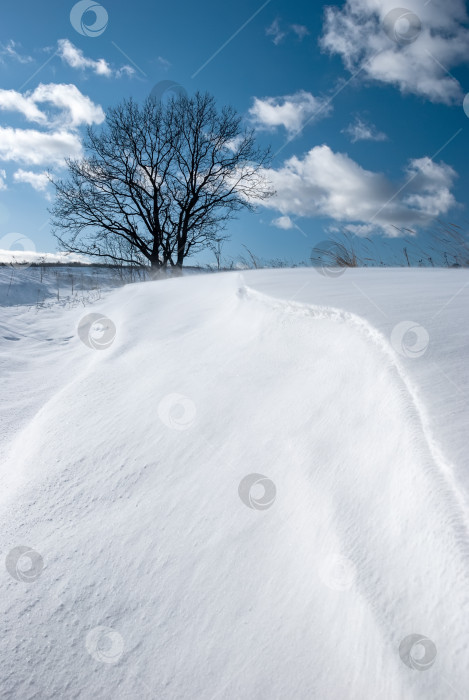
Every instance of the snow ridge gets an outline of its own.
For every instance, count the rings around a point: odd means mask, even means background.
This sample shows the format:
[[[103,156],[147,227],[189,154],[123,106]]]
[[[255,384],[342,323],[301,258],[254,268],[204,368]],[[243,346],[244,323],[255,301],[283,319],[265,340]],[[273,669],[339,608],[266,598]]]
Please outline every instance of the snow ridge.
[[[364,337],[374,344],[384,356],[403,386],[403,391],[410,399],[412,407],[407,416],[414,425],[415,436],[420,431],[424,438],[431,459],[426,461],[429,471],[438,479],[440,487],[457,510],[459,522],[454,524],[460,544],[464,545],[464,556],[469,561],[469,516],[469,505],[455,476],[454,466],[446,459],[440,446],[432,434],[427,413],[416,387],[407,373],[387,338],[376,328],[365,319],[353,313],[339,308],[301,303],[290,300],[279,300],[262,293],[246,285],[242,280],[242,285],[238,290],[238,297],[267,305],[272,309],[278,309],[316,319],[327,320],[352,326]],[[436,471],[431,468],[432,463],[437,467]]]

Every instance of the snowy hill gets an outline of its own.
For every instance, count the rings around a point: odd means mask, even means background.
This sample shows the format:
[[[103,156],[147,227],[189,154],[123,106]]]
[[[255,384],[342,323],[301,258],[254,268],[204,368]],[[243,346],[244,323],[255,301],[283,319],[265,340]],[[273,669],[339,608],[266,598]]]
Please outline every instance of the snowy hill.
[[[81,255],[62,252],[53,253],[45,252],[40,252],[33,250],[20,250],[4,249],[0,248],[0,261],[1,265],[10,264],[21,266],[48,264],[57,264],[78,263],[84,266],[91,262]],[[14,245],[16,237],[17,242],[21,244],[23,240],[33,243],[29,239],[25,239],[21,234],[10,234],[0,239],[0,243],[4,244],[8,242]]]
[[[14,698],[251,698],[353,700],[447,700],[466,697],[469,678],[468,587],[469,484],[465,440],[468,418],[468,274],[462,270],[350,270],[335,278],[308,269],[217,274],[129,285],[79,305],[3,308],[0,353],[4,382],[2,417],[1,520],[3,567],[1,609],[5,629],[0,642],[2,696]]]
[[[8,265],[0,265],[0,306],[34,305],[38,308],[53,304],[57,301],[62,305],[82,305],[100,299],[102,291],[122,285],[135,272],[127,270],[120,270],[109,267],[86,265],[39,264],[35,266],[30,266],[25,263],[14,266]]]

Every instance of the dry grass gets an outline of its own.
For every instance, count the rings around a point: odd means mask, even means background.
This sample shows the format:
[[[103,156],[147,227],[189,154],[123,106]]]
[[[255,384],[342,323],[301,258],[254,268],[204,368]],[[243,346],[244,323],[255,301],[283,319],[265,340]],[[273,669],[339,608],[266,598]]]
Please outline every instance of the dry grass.
[[[357,267],[377,266],[390,267],[397,266],[420,267],[469,267],[469,236],[461,227],[455,224],[437,221],[434,229],[427,230],[424,240],[410,229],[398,229],[402,237],[375,240],[355,236],[346,231],[334,235],[328,240],[317,245],[312,251],[311,261],[314,266]]]

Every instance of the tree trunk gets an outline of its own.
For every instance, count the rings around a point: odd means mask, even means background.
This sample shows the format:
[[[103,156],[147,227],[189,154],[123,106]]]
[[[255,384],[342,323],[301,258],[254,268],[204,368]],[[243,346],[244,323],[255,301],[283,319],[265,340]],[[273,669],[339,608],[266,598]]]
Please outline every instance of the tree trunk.
[[[186,235],[182,237],[178,244],[177,255],[177,261],[175,267],[179,268],[180,273],[182,273],[182,268],[184,260],[185,254],[185,248],[187,237],[187,233]]]
[[[158,258],[150,258],[150,279],[159,279],[167,276],[167,268],[166,263],[162,263]]]

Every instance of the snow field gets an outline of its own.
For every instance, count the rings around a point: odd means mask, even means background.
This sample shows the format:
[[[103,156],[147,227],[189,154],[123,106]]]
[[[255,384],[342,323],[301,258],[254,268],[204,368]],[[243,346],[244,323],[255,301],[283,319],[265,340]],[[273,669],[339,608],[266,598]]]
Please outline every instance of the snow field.
[[[28,544],[41,555],[44,565],[33,582],[19,581],[4,569],[3,617],[7,628],[0,645],[6,697],[109,698],[258,698],[443,699],[464,697],[469,665],[467,624],[468,582],[466,492],[456,465],[445,457],[446,443],[432,432],[439,403],[423,403],[417,362],[427,363],[425,355],[406,364],[371,314],[359,314],[343,282],[327,289],[314,270],[281,273],[223,274],[125,286],[89,308],[47,309],[35,316],[6,317],[11,332],[24,331],[17,343],[3,339],[0,351],[6,369],[9,403],[34,388],[29,402],[18,399],[15,420],[5,434],[1,501],[3,552]],[[79,339],[76,328],[85,314],[96,312],[111,320],[116,336],[104,350],[92,349]],[[403,662],[403,639],[417,633],[431,641],[421,672]],[[310,282],[309,300],[291,299],[289,283],[300,288],[304,280]],[[12,360],[7,352],[13,344],[19,353]],[[352,278],[363,286],[367,276]]]

